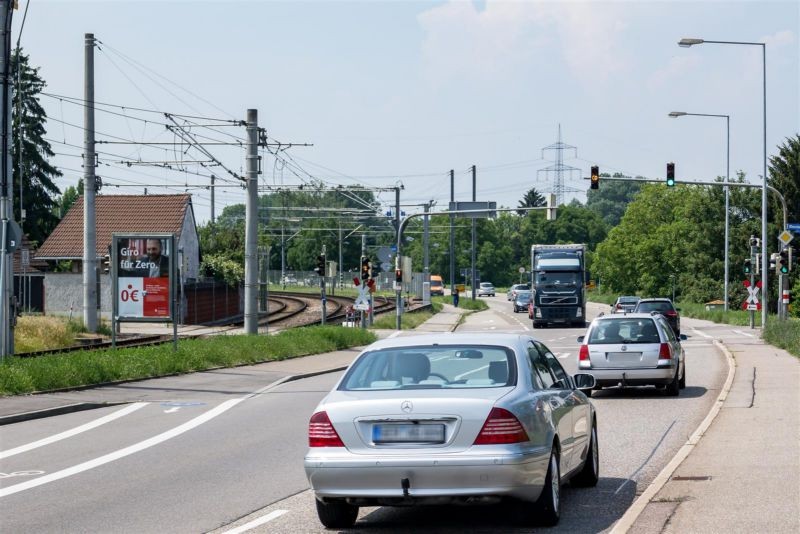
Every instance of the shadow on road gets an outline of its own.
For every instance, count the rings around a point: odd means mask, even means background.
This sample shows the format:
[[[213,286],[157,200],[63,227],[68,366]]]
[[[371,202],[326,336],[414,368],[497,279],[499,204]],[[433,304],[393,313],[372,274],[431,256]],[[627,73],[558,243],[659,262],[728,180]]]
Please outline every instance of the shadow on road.
[[[533,511],[533,505],[498,504],[494,505],[454,506],[380,507],[361,516],[353,529],[343,530],[339,532],[378,533],[479,533],[520,533],[540,531],[544,528],[536,524],[535,520],[528,525],[521,525],[518,518],[521,509]],[[627,479],[603,477],[595,488],[575,488],[567,484],[562,488],[562,517],[557,527],[547,528],[547,532],[594,533],[608,529],[621,517],[636,497],[636,482]]]

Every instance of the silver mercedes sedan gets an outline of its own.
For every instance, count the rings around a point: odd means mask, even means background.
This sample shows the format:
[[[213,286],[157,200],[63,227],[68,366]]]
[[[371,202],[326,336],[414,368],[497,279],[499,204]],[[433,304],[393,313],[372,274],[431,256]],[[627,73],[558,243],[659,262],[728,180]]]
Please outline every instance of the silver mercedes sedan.
[[[304,461],[306,474],[315,493],[319,519],[327,528],[346,528],[355,524],[359,506],[399,506],[433,504],[488,504],[506,500],[521,503],[517,508],[523,521],[549,525],[559,522],[561,484],[570,479],[575,485],[593,486],[598,482],[599,466],[596,412],[585,394],[596,384],[592,375],[568,375],[550,350],[535,338],[516,334],[472,334],[420,335],[383,340],[370,345],[356,358],[336,386],[319,404],[309,422],[309,450]]]

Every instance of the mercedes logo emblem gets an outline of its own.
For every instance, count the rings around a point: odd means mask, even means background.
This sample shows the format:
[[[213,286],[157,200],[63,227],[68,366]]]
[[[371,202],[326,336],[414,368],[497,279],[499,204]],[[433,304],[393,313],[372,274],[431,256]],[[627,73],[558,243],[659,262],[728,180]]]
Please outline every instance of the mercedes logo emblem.
[[[413,405],[411,401],[406,400],[401,403],[401,410],[406,413],[409,413],[413,411]]]

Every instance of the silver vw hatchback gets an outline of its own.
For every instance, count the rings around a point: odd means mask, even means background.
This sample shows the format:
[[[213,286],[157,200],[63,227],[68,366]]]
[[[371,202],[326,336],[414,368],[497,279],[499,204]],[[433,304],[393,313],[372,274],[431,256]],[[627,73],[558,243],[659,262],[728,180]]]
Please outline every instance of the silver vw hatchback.
[[[625,313],[627,314],[601,315],[592,321],[585,336],[579,336],[578,369],[595,377],[597,387],[653,385],[666,389],[668,395],[677,396],[686,383],[685,354],[678,338],[663,316],[657,313]]]
[[[305,472],[314,491],[320,521],[328,528],[347,528],[355,523],[359,506],[402,506],[420,504],[480,504],[510,500],[528,504],[518,508],[523,519],[554,525],[560,517],[560,484],[571,478],[574,484],[592,486],[598,482],[599,460],[595,409],[584,393],[595,385],[594,379],[585,373],[569,377],[549,348],[526,335],[482,333],[399,337],[380,341],[363,350],[333,389],[319,404],[309,422],[309,450],[304,460]]]

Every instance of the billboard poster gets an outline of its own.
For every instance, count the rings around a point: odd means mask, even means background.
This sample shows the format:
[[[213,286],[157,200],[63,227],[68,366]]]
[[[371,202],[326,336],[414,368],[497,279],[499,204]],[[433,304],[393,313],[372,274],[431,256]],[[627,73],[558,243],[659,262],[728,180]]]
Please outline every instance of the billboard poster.
[[[172,321],[173,277],[172,253],[174,248],[174,235],[125,235],[113,234],[112,255],[115,301],[115,317],[121,320]]]

